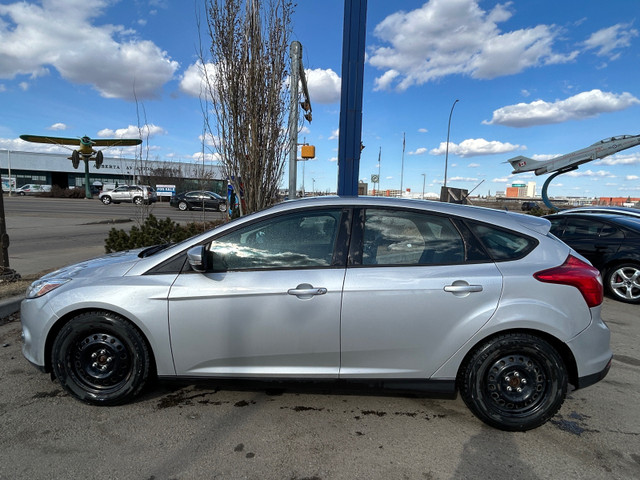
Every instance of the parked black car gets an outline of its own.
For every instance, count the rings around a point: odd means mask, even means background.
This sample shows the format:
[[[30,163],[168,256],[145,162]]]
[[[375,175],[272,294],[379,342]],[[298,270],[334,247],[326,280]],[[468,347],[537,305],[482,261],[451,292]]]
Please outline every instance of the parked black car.
[[[537,202],[533,201],[526,201],[522,203],[521,208],[522,211],[531,211],[531,210],[539,208],[539,206]]]
[[[208,191],[192,191],[171,196],[170,205],[177,208],[182,211],[196,209],[215,210],[223,212],[227,209],[227,202],[225,198],[216,193]]]
[[[640,300],[640,218],[627,215],[620,215],[587,213],[583,214],[575,213],[560,213],[544,217],[552,222],[551,232],[585,257],[602,273],[605,288],[612,297],[623,302],[638,304]]]

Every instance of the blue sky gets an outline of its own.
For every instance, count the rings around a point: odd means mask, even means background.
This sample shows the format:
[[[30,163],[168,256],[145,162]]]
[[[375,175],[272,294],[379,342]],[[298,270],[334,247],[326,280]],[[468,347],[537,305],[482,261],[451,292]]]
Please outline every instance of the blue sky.
[[[540,160],[577,150],[609,136],[640,133],[640,4],[637,0],[587,1],[522,1],[503,2],[471,0],[389,1],[368,0],[362,143],[360,178],[367,181],[378,172],[378,156],[381,149],[381,189],[400,189],[404,134],[406,138],[402,187],[421,192],[438,192],[443,182],[447,123],[453,102],[458,99],[452,116],[447,184],[483,195],[503,190],[514,182],[536,181],[539,190],[547,176],[512,175],[507,159],[521,154]],[[70,137],[137,136],[138,125],[148,125],[150,160],[171,161],[196,160],[201,153],[202,114],[197,92],[198,33],[195,14],[204,2],[184,0],[50,0],[16,2],[0,0],[0,150],[54,151],[55,147],[21,142],[20,134],[43,134]],[[304,164],[305,189],[336,190],[343,0],[300,0],[294,13],[291,39],[301,41],[313,108],[313,123],[305,123],[298,139],[316,145],[316,158]],[[640,197],[640,146],[594,162],[555,179],[549,190],[550,195]],[[300,165],[297,183],[302,184],[303,170]],[[288,186],[286,172],[281,185]]]

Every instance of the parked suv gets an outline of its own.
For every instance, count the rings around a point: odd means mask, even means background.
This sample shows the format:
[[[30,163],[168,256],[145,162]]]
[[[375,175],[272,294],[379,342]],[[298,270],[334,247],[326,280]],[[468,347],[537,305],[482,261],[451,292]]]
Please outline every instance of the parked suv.
[[[531,210],[539,208],[539,206],[537,202],[533,201],[527,201],[523,202],[521,207],[522,211],[531,211]]]
[[[127,186],[126,185],[117,187],[113,190],[100,193],[99,198],[106,206],[112,203],[129,202],[139,205],[152,203],[157,201],[157,195],[152,186],[139,185]]]

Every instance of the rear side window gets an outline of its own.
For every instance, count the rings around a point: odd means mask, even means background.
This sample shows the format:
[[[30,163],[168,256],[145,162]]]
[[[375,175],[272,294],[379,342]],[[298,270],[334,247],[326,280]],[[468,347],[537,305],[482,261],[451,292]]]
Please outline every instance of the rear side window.
[[[465,248],[462,236],[449,219],[440,216],[409,211],[398,211],[382,209],[367,209],[364,223],[362,265],[430,265],[463,263],[465,259]]]
[[[479,239],[494,261],[500,261],[515,260],[523,257],[533,250],[538,243],[538,241],[523,234],[509,230],[498,228],[490,225],[468,222],[468,224],[472,231]]]

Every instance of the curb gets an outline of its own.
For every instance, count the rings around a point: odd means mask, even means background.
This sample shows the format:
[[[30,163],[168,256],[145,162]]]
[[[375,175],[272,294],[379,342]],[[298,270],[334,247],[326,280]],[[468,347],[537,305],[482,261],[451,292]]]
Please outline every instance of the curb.
[[[19,311],[20,309],[20,305],[21,301],[25,298],[24,295],[19,295],[17,296],[11,297],[0,300],[0,318],[10,315]]]

